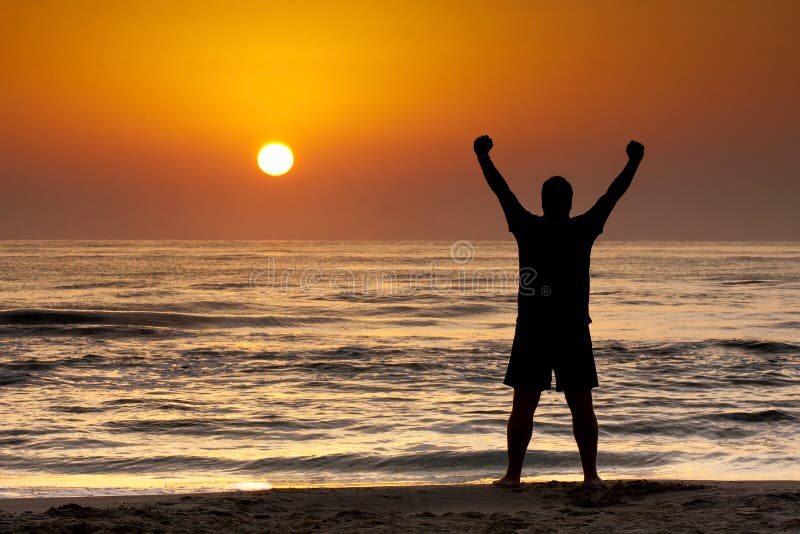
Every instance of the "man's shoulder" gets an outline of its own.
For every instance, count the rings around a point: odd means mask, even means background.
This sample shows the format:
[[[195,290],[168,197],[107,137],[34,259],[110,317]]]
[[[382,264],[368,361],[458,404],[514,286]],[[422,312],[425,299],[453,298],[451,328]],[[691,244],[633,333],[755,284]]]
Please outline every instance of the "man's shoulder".
[[[602,223],[594,213],[591,210],[571,218],[570,220],[575,230],[579,233],[586,233],[596,237],[598,235],[602,232]]]
[[[526,210],[520,216],[520,217],[516,224],[510,230],[515,236],[526,235],[534,231],[541,219],[541,217]]]
[[[576,225],[584,224],[589,221],[592,217],[591,211],[587,211],[579,215],[574,216],[570,218],[570,222]]]

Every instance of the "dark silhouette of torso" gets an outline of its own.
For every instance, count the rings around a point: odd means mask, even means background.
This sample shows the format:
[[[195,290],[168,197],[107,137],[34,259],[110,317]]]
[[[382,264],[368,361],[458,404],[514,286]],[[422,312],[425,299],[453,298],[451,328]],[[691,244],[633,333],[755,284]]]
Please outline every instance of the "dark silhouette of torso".
[[[592,209],[577,217],[554,220],[535,215],[525,210],[509,221],[509,228],[518,243],[520,278],[518,300],[518,320],[545,328],[578,326],[590,322],[588,310],[590,287],[590,257],[593,244],[602,231],[609,210],[604,209],[601,202]]]

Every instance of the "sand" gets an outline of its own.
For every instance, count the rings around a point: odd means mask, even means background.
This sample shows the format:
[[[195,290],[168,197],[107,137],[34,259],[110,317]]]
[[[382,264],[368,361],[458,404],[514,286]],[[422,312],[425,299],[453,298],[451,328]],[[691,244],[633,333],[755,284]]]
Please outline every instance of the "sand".
[[[628,480],[611,482],[602,490],[589,490],[576,483],[554,482],[527,484],[517,490],[484,485],[418,486],[355,488],[276,489],[256,492],[145,496],[8,499],[0,500],[0,532],[216,532],[341,532],[352,534],[363,532],[484,532],[489,533],[562,532],[800,532],[800,482],[697,482]]]

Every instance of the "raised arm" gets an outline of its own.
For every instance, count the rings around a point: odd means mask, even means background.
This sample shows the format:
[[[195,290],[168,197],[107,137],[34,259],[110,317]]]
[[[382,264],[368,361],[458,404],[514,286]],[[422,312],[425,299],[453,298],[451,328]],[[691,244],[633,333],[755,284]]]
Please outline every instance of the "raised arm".
[[[474,150],[485,178],[490,187],[499,200],[509,226],[509,230],[513,232],[518,224],[527,212],[510,189],[504,178],[497,169],[489,156],[489,152],[493,147],[493,142],[489,136],[483,135],[474,140]]]
[[[628,161],[624,168],[609,187],[607,191],[584,216],[596,226],[597,234],[601,233],[605,222],[618,201],[627,191],[642,160],[644,155],[644,146],[638,142],[633,140],[627,145],[626,152],[628,156]]]
[[[638,167],[644,156],[644,146],[638,142],[633,140],[627,145],[626,152],[629,158],[626,165],[622,171],[612,183],[606,193],[606,196],[615,204],[625,193],[631,184]]]

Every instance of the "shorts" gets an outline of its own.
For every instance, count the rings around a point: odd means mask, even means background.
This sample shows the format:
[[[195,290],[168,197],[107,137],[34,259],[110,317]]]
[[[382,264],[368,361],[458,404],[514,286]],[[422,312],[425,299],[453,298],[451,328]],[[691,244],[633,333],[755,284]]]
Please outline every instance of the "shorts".
[[[588,324],[569,326],[526,322],[518,320],[510,358],[503,383],[513,388],[531,392],[549,390],[552,384],[552,373],[556,372],[556,391],[587,391],[598,386],[597,374],[593,355],[591,338]]]

